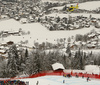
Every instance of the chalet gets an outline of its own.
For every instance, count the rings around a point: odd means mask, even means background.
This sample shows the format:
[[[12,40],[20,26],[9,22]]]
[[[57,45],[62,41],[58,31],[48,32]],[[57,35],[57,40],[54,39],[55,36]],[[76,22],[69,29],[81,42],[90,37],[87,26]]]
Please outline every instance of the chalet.
[[[69,28],[70,30],[74,30],[73,26],[75,25],[69,24]]]
[[[20,17],[17,16],[13,18],[16,20],[20,20]]]
[[[91,26],[88,24],[89,23],[85,24],[85,27],[89,28]]]
[[[73,28],[76,29],[78,29],[80,26],[77,24],[75,22]]]
[[[87,48],[86,44],[88,44],[86,42],[82,42],[82,45],[81,45],[83,49],[86,49]]]
[[[87,44],[91,44],[91,41],[87,41]]]
[[[8,35],[8,33],[4,33],[3,32],[2,37],[7,37]]]
[[[0,50],[0,54],[6,54],[6,50]]]
[[[4,46],[0,46],[0,50],[3,50],[5,47]]]
[[[75,42],[73,43],[78,46],[81,45],[82,42],[80,41]]]
[[[63,65],[64,64],[59,63],[55,63],[51,65],[53,66],[52,67],[53,71],[63,71],[65,69]]]
[[[97,35],[93,33],[87,36],[90,38],[93,38]]]
[[[66,22],[67,20],[66,16],[65,18],[64,16],[62,19],[63,22]]]
[[[60,28],[59,26],[59,30],[64,30],[64,27],[62,25]]]
[[[13,45],[15,43],[13,41],[9,41],[8,40],[7,45]]]
[[[71,44],[70,47],[72,49],[76,49],[78,46],[75,44]]]
[[[1,15],[1,19],[8,18],[8,16],[6,15]]]
[[[87,48],[90,49],[94,49],[96,46],[97,45],[91,44],[87,44]]]
[[[7,59],[8,58],[8,54],[6,53],[7,54],[3,54],[0,56],[4,59]]]
[[[20,23],[24,24],[27,23],[27,18],[22,18],[21,20],[20,18]]]
[[[91,24],[93,25],[98,21],[95,20],[91,20]]]
[[[9,31],[8,30],[4,30],[3,33],[8,33]]]
[[[9,30],[8,35],[19,35],[20,32],[18,31],[10,31]]]
[[[96,45],[97,43],[98,42],[94,41],[90,43],[93,45]]]
[[[31,16],[29,16],[29,21],[31,22],[35,22],[34,18]]]

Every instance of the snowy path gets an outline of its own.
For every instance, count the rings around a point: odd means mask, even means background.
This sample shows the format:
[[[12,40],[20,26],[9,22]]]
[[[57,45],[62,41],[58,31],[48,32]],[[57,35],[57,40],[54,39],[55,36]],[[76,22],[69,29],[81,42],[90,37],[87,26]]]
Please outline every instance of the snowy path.
[[[30,79],[21,79],[24,81],[29,81],[29,85],[36,85],[36,82],[39,81],[39,85],[96,85],[100,85],[100,81],[98,80],[92,80],[88,82],[87,83],[86,78],[81,79],[83,78],[77,78],[73,77],[71,78],[67,78],[60,76],[43,76],[45,77],[41,77]],[[65,83],[63,84],[63,80],[65,80]]]

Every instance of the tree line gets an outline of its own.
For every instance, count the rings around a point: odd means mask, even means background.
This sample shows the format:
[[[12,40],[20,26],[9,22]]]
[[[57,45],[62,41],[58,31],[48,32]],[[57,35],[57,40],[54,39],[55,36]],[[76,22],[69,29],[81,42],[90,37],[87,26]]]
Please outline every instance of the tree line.
[[[65,54],[64,54],[59,50],[61,49],[58,49],[51,51],[48,52],[44,50],[45,51],[41,50],[38,50],[40,49],[30,51],[27,49],[19,51],[17,49],[16,45],[12,45],[9,49],[8,54],[8,58],[6,62],[2,61],[0,64],[0,77],[5,77],[3,78],[9,77],[13,77],[24,74],[29,74],[27,75],[35,74],[41,72],[52,70],[53,70],[52,68],[52,64],[57,63],[55,62],[62,63],[64,65],[65,69],[79,69],[83,70],[85,65],[92,64],[96,65],[100,65],[100,56],[97,54],[91,53],[93,52],[88,53],[84,52],[83,51],[79,49],[79,50],[74,52],[74,53],[72,52],[69,46],[67,46]]]

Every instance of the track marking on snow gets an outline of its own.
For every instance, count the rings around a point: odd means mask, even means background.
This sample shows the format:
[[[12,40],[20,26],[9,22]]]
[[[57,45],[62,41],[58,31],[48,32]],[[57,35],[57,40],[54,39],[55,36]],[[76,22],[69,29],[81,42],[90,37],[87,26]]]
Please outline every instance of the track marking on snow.
[[[39,81],[39,85],[100,85],[100,84],[99,80],[92,80],[88,82],[87,83],[86,78],[74,78],[76,77],[68,78],[60,76],[43,76],[45,77],[41,77],[30,79],[21,79],[25,81],[29,81],[31,83],[28,85],[33,85],[34,84],[38,81]],[[65,83],[63,83],[63,80],[65,80]],[[33,81],[34,81],[34,82],[33,83]]]

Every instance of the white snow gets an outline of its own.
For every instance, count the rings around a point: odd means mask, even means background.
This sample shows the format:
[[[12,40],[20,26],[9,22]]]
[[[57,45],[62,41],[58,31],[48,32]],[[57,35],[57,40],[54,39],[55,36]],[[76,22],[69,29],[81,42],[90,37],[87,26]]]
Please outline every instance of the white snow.
[[[27,23],[27,19],[26,18],[22,18],[20,21],[20,23]]]
[[[100,1],[88,1],[90,2],[78,3],[79,9],[92,10],[94,10],[100,7]],[[73,5],[76,6],[78,4],[76,3],[72,4],[68,4],[67,6]]]
[[[89,2],[79,3],[78,2],[79,9],[91,10],[94,10],[100,7],[100,1],[91,1]],[[51,9],[56,9],[60,10],[63,9],[64,6],[60,6],[58,7],[54,7]],[[76,6],[77,4],[78,3],[74,3],[72,4],[66,4],[66,6],[70,7],[71,5]],[[63,2],[63,1],[62,0],[62,2]]]
[[[28,40],[30,42],[26,45],[29,46],[31,46],[35,43],[33,42],[37,42],[42,43],[44,41],[46,42],[57,43],[56,39],[54,42],[54,39],[61,38],[67,38],[73,36],[77,35],[75,34],[81,34],[79,33],[84,34],[85,34],[89,32],[93,29],[94,29],[98,30],[97,29],[93,27],[80,29],[78,30],[62,31],[50,31],[46,29],[48,28],[46,28],[39,23],[24,24],[20,24],[19,22],[12,19],[8,19],[10,20],[1,21],[0,24],[0,29],[1,31],[10,30],[14,31],[15,30],[19,30],[19,28],[22,28],[22,30],[29,31],[32,33],[30,35],[18,36],[10,36],[6,38],[2,39],[5,41],[0,40],[1,42],[14,41],[16,43],[21,42],[19,41],[24,41]],[[89,17],[90,14],[82,14],[84,13],[76,14],[55,14],[57,13],[53,14],[55,13],[48,15],[49,16],[57,16],[55,15],[62,17],[68,17],[69,15],[73,16],[82,15]],[[95,14],[91,16],[95,17],[93,16],[99,17],[97,14]]]
[[[6,51],[4,50],[0,50],[0,53],[4,53]]]
[[[79,70],[73,69],[75,70],[69,69],[65,69],[64,72],[67,73],[72,73],[70,72],[77,73],[86,73],[86,71],[84,70]]]
[[[99,74],[100,72],[100,66],[96,65],[87,65],[85,66],[85,70],[88,74],[89,73]]]
[[[58,7],[54,7],[50,8],[50,9],[54,10],[52,9],[62,10],[64,6],[60,6]]]
[[[42,0],[42,2],[46,2],[57,3],[62,3],[67,2],[64,0]],[[67,1],[68,2],[70,0]]]
[[[40,82],[37,84],[42,85],[100,85],[100,81],[98,80],[92,80],[88,82],[87,83],[86,78],[81,79],[83,78],[74,78],[76,77],[68,78],[60,76],[45,76],[43,77],[34,78],[28,79],[30,78],[26,79],[22,79],[20,80],[27,82],[25,81],[29,82],[29,85],[36,85],[37,81]],[[63,83],[63,80],[65,80],[65,83]]]
[[[41,43],[45,41],[46,42],[57,43],[57,39],[61,38],[65,38],[67,39],[68,37],[75,36],[77,34],[82,34],[82,35],[87,33],[91,31],[93,29],[98,30],[100,30],[93,27],[80,29],[76,30],[64,31],[51,31],[47,30],[47,28],[43,26],[39,23],[24,24],[20,24],[20,22],[16,21],[13,19],[8,19],[10,20],[1,21],[0,24],[0,31],[9,30],[13,30],[11,31],[15,30],[19,30],[19,28],[23,28],[21,29],[25,31],[30,31],[30,35],[16,36],[10,36],[6,38],[0,39],[1,44],[2,42],[13,41],[16,43],[18,43],[18,42],[27,40],[29,41],[28,45],[31,46],[33,46],[34,42],[38,42]],[[55,42],[54,40],[55,38]]]
[[[56,63],[52,64],[53,71],[54,70],[61,69],[65,69],[63,65],[59,63]]]
[[[93,10],[94,10],[99,7],[100,7],[100,1],[93,1],[89,2],[82,3],[80,4],[79,2],[79,9],[80,9]]]

